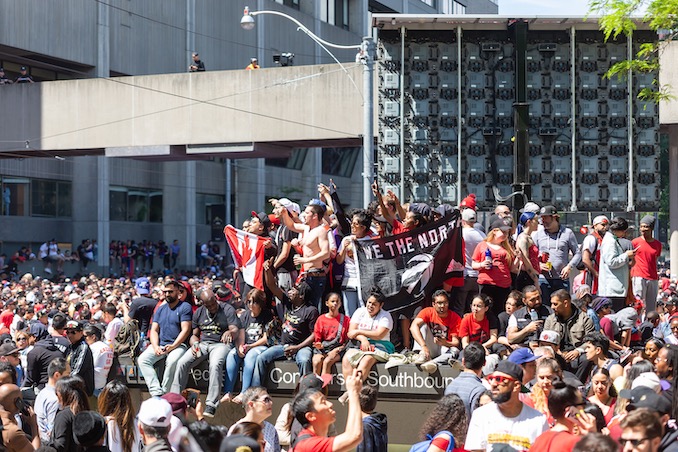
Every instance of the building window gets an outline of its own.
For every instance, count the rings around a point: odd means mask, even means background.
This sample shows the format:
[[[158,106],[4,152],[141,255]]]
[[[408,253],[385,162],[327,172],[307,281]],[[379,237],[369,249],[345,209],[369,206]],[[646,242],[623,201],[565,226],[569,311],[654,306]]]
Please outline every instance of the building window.
[[[299,0],[276,0],[277,3],[282,4],[289,7],[294,9],[299,10],[300,8]]]
[[[196,220],[197,224],[210,225],[217,211],[225,209],[225,197],[222,195],[204,194],[198,193],[196,201]],[[220,218],[224,221],[223,214]]]
[[[163,196],[161,191],[141,189],[135,189],[123,187],[110,187],[109,194],[109,213],[111,221],[147,222],[160,223],[163,221]]]
[[[307,148],[301,149],[294,149],[288,158],[269,158],[265,159],[265,165],[291,169],[300,170],[303,168],[304,161],[307,153]]]
[[[454,0],[441,0],[441,12],[444,14],[466,14],[466,7]]]
[[[31,181],[31,216],[42,217],[70,217],[72,213],[72,199],[71,182],[56,181],[35,179]]]
[[[431,7],[435,8],[436,6],[436,0],[421,0],[422,2],[423,3]]]
[[[321,20],[330,24],[344,29],[349,31],[349,0],[323,0],[321,4]]]
[[[0,211],[3,216],[29,216],[30,180],[26,178],[2,177],[2,190],[1,207]]]
[[[360,154],[361,147],[354,147],[350,148],[323,148],[322,153],[322,173],[330,175],[344,177],[351,177],[357,160]]]

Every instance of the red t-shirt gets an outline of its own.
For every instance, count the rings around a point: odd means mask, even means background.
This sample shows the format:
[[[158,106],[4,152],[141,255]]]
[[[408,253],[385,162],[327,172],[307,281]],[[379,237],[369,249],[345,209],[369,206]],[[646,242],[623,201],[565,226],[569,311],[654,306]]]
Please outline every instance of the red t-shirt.
[[[661,254],[662,248],[661,242],[655,239],[651,242],[646,241],[643,237],[637,237],[632,242],[634,248],[639,247],[635,255],[635,264],[631,269],[631,277],[641,277],[650,280],[658,280],[657,264],[657,260]]]
[[[298,438],[297,443],[289,452],[332,452],[333,448],[333,444],[335,437],[320,437],[315,435],[314,433],[307,429],[302,429],[299,433],[297,437]],[[301,441],[298,440],[302,437]]]
[[[448,310],[447,316],[443,318],[439,315],[433,307],[428,307],[421,310],[417,317],[422,319],[428,326],[434,337],[441,337],[450,342],[454,336],[458,336],[461,319],[455,312]]]
[[[314,329],[314,342],[330,341],[336,338],[338,330],[340,315],[331,319],[326,315],[322,315],[317,318]],[[350,317],[344,314],[343,324],[340,342],[342,344],[346,343],[347,339],[347,334],[350,324]]]
[[[496,250],[489,247],[487,241],[481,241],[476,247],[472,256],[472,260],[476,262],[483,262],[485,259],[485,252],[489,248],[492,256],[492,268],[488,270],[484,269],[479,269],[478,284],[484,284],[496,286],[502,288],[507,288],[511,286],[512,280],[510,270],[510,265],[508,261],[508,254],[506,250],[502,248]]]
[[[556,432],[550,430],[541,434],[532,445],[529,450],[532,452],[548,452],[552,451],[556,452],[568,452],[573,450],[575,444],[583,437],[571,433],[562,431]]]
[[[459,337],[461,338],[467,336],[469,337],[469,342],[477,342],[484,343],[490,339],[490,324],[487,314],[480,322],[476,321],[472,313],[467,313],[460,322],[459,331]]]
[[[402,225],[404,224],[398,220],[394,220],[393,224],[392,225],[392,235],[397,235],[408,231],[410,230],[406,228]]]

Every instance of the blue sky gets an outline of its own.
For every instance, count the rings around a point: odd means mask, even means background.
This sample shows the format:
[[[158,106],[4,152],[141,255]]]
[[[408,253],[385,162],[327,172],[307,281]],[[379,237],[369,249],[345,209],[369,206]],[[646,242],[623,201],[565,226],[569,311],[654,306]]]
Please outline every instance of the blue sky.
[[[588,0],[499,0],[499,15],[516,15],[520,14],[524,15],[537,16],[553,15],[562,16],[584,16],[588,11]]]

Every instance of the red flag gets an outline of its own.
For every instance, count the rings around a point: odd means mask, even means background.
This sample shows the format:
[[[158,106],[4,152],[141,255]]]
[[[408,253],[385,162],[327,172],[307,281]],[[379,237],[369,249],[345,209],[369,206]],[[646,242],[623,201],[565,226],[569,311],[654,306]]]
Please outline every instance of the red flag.
[[[247,284],[260,290],[264,290],[263,275],[263,269],[265,245],[269,239],[237,229],[228,224],[224,229],[224,235],[231,251],[236,265],[243,275],[243,279]]]

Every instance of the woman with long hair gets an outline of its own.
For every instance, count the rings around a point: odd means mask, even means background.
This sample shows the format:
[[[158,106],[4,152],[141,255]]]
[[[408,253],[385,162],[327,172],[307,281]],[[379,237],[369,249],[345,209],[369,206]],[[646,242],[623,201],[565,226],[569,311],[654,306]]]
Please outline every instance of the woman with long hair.
[[[512,279],[512,272],[517,272],[518,260],[514,251],[509,242],[509,232],[511,227],[500,219],[492,223],[486,238],[476,246],[472,258],[472,268],[478,271],[478,283],[480,293],[490,296],[494,302],[493,311],[496,317],[501,311],[511,291]]]
[[[535,213],[531,212],[524,212],[519,219],[519,234],[516,240],[516,251],[521,263],[520,271],[515,282],[515,289],[520,290],[529,285],[533,285],[539,289],[539,277],[540,271],[539,250],[531,236],[531,234],[537,230],[538,226],[538,219]]]
[[[268,341],[267,326],[272,320],[272,315],[266,307],[267,301],[265,292],[258,289],[253,289],[248,292],[246,299],[247,310],[242,314],[241,321],[245,335],[245,341],[236,348],[232,349],[227,356],[224,386],[224,394],[220,403],[231,401],[231,396],[239,370],[242,369],[241,393],[246,391],[251,385],[257,357],[266,350]],[[241,403],[241,396],[232,400],[237,403]]]
[[[487,314],[493,304],[493,300],[485,294],[477,294],[473,299],[471,305],[471,312],[466,314],[461,320],[459,328],[459,335],[463,349],[471,342],[479,342],[486,350],[488,355],[493,344],[497,343],[498,329],[498,322],[497,318]]]
[[[597,368],[591,377],[591,394],[587,400],[599,407],[603,414],[606,424],[610,422],[614,415],[617,395],[615,387],[613,386],[609,371],[604,368]]]
[[[84,382],[79,376],[66,376],[57,381],[55,389],[60,408],[55,417],[52,433],[50,440],[50,446],[55,448],[59,452],[80,452],[81,448],[74,442],[72,430],[75,415],[82,411],[90,410],[90,408]]]
[[[465,443],[468,425],[468,417],[462,399],[456,394],[449,394],[441,398],[434,407],[432,411],[424,422],[419,432],[419,436],[422,441],[429,438],[433,438],[427,452],[443,452],[447,450],[450,443],[454,444],[454,451],[463,451],[463,444]],[[451,433],[452,437],[446,433],[440,433],[444,431]]]
[[[585,401],[578,389],[561,381],[556,381],[552,385],[548,398],[548,409],[554,419],[554,424],[549,431],[542,433],[532,445],[529,451],[540,452],[552,452],[571,451],[579,440],[590,431],[595,432],[597,426],[595,416],[584,411]]]
[[[537,366],[536,375],[537,380],[530,395],[523,400],[525,404],[534,408],[547,416],[550,425],[553,425],[554,420],[549,411],[548,402],[548,398],[555,381],[562,379],[562,369],[556,360],[551,358],[543,358]]]
[[[114,379],[105,385],[98,399],[98,410],[101,415],[105,417],[107,424],[107,444],[111,452],[139,452],[139,435],[135,421],[136,412],[132,402],[129,390],[124,384]]]

